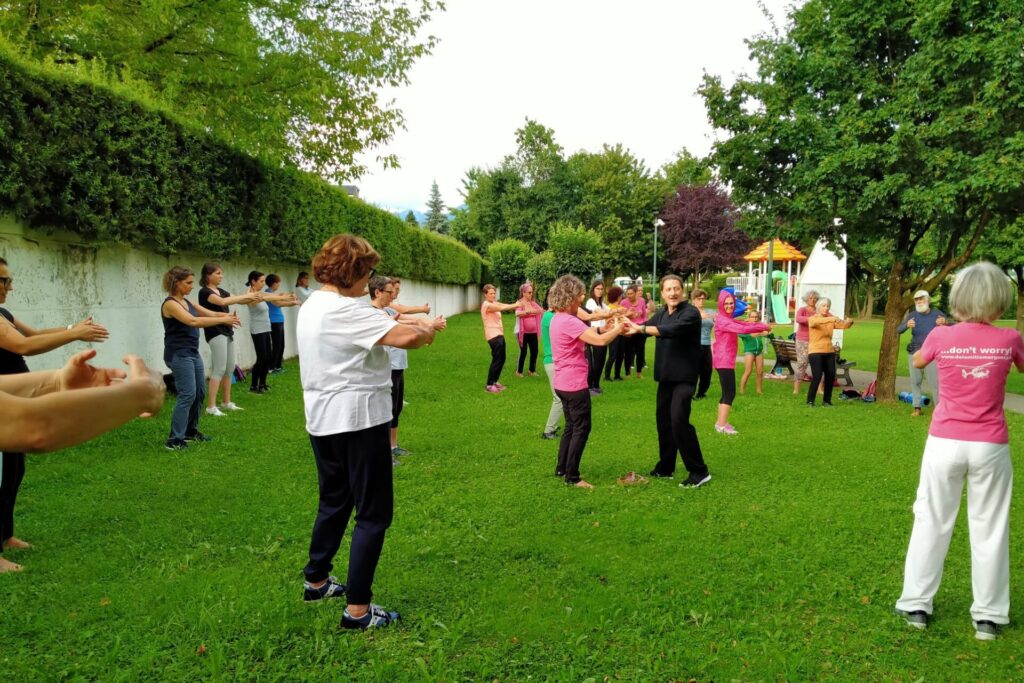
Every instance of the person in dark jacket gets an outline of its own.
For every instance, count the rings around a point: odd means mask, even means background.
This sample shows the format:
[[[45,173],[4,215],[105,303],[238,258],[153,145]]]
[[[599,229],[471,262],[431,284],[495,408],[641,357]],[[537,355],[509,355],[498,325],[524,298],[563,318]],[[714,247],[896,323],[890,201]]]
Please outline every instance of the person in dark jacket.
[[[704,461],[696,431],[690,421],[691,405],[703,360],[701,348],[701,315],[698,309],[684,301],[682,279],[676,275],[667,275],[661,279],[662,300],[666,303],[641,325],[631,325],[634,331],[655,337],[654,379],[658,383],[656,413],[659,447],[659,461],[651,473],[655,477],[673,478],[677,451],[690,475],[679,485],[684,488],[696,488],[710,481],[711,475]]]
[[[907,347],[908,352],[912,394],[913,416],[920,416],[922,412],[922,382],[925,378],[934,394],[934,406],[939,404],[938,370],[934,363],[929,363],[922,369],[916,367],[912,361],[914,354],[922,348],[927,337],[937,326],[944,326],[950,323],[946,314],[930,305],[930,294],[924,290],[918,290],[914,295],[915,308],[907,313],[898,328],[898,332],[902,335],[907,329],[911,330],[911,339]]]

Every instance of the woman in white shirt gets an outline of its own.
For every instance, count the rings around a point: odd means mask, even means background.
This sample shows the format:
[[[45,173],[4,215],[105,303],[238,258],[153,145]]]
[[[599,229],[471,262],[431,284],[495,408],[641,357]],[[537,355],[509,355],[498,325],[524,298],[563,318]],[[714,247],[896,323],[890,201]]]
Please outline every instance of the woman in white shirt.
[[[298,314],[297,335],[306,422],[318,471],[319,507],[312,533],[308,563],[305,568],[304,600],[311,602],[346,595],[348,605],[340,622],[343,628],[363,629],[387,626],[399,615],[371,603],[373,578],[393,512],[392,464],[389,429],[392,418],[390,347],[412,349],[431,343],[435,331],[428,321],[401,325],[365,300],[368,284],[380,256],[364,238],[340,234],[328,240],[313,259],[313,275],[324,286],[310,295]],[[350,551],[347,586],[329,574],[353,509],[357,510]]]
[[[592,283],[589,296],[584,305],[577,312],[577,316],[588,323],[599,334],[603,333],[607,318],[611,316],[611,311],[605,303],[604,298],[604,285],[602,281],[598,280]],[[588,385],[592,395],[601,395],[600,381],[607,355],[607,347],[586,344],[586,356],[588,363]]]

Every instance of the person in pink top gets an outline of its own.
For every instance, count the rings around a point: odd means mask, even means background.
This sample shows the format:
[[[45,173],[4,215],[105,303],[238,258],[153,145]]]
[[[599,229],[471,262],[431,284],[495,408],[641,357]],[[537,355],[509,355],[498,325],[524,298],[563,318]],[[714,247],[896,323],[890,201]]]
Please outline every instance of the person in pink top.
[[[621,320],[609,325],[601,333],[576,316],[586,294],[584,283],[570,274],[559,278],[548,291],[548,301],[555,314],[551,321],[549,332],[555,372],[553,384],[556,393],[562,403],[565,417],[565,427],[560,443],[555,474],[564,478],[566,484],[589,489],[594,487],[581,478],[579,470],[580,461],[591,429],[591,395],[588,383],[588,366],[585,350],[585,344],[603,347],[608,345],[625,330]]]
[[[624,348],[625,374],[628,378],[631,369],[635,367],[637,379],[642,379],[642,371],[645,366],[645,354],[646,334],[636,334],[622,341]],[[620,304],[627,312],[628,319],[632,324],[641,325],[647,319],[648,315],[647,301],[639,294],[639,287],[635,284],[631,284],[625,289],[626,297]]]
[[[520,299],[516,314],[518,324],[516,334],[520,349],[516,377],[523,377],[527,352],[529,349],[529,376],[537,376],[536,369],[538,350],[538,343],[541,318],[543,314],[543,309],[534,299],[534,285],[528,281],[519,288]]]
[[[484,300],[481,306],[481,314],[485,338],[491,350],[492,357],[487,376],[486,391],[490,393],[498,393],[507,387],[498,383],[506,358],[505,341],[501,313],[515,310],[520,303],[504,304],[497,301],[497,290],[495,286],[490,284],[485,284],[483,288]]]
[[[1008,623],[1010,602],[1009,521],[1013,471],[1003,404],[1007,377],[1013,365],[1024,373],[1024,341],[1018,331],[991,325],[1014,301],[1007,276],[994,264],[979,262],[957,273],[949,298],[950,312],[961,324],[934,328],[911,360],[920,369],[935,361],[942,400],[934,411],[924,451],[914,510],[915,519],[907,553],[903,590],[895,609],[910,625],[921,630],[928,626],[966,480],[968,524],[971,550],[973,602],[970,610],[978,640],[996,639],[1000,626]]]
[[[816,305],[820,294],[815,290],[808,290],[803,297],[805,305],[796,311],[795,320],[797,325],[795,345],[797,356],[797,363],[794,374],[794,395],[799,394],[800,386],[806,375],[809,365],[809,327],[808,320],[816,314]]]
[[[716,432],[735,436],[738,432],[728,421],[731,406],[736,394],[736,380],[735,371],[739,334],[752,334],[771,331],[771,326],[764,323],[742,322],[734,319],[735,299],[733,294],[724,289],[719,292],[718,303],[718,312],[714,324],[714,340],[712,346],[713,365],[719,377],[722,393],[718,408],[718,416],[715,426]]]

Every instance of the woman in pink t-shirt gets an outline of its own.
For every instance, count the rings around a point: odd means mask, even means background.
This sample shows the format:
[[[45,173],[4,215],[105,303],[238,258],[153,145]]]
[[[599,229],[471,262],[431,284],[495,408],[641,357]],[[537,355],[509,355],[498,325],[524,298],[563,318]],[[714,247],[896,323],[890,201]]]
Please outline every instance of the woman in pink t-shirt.
[[[504,334],[501,313],[514,310],[519,306],[519,302],[508,304],[497,302],[497,288],[489,283],[483,286],[484,301],[481,306],[481,314],[485,338],[491,350],[492,359],[488,370],[486,391],[490,393],[499,393],[507,387],[498,383],[506,358]]]
[[[562,402],[565,418],[565,428],[560,442],[555,475],[564,477],[566,484],[588,489],[594,487],[581,478],[579,470],[580,461],[591,429],[591,394],[588,383],[588,366],[585,350],[585,344],[602,347],[608,345],[625,330],[621,321],[605,326],[603,335],[576,316],[586,294],[585,285],[577,278],[567,274],[558,279],[548,292],[548,301],[555,314],[550,324],[549,334],[555,371],[553,384],[556,394]]]
[[[722,393],[718,407],[718,413],[715,429],[718,433],[734,435],[739,433],[728,421],[732,403],[736,394],[736,383],[735,370],[737,355],[739,334],[753,334],[771,331],[771,326],[764,323],[744,322],[734,320],[735,299],[733,294],[723,288],[718,297],[718,312],[714,324],[714,339],[712,346],[713,364],[719,377]]]
[[[914,510],[915,520],[906,559],[904,587],[895,609],[913,627],[925,629],[933,609],[933,598],[938,590],[966,479],[968,523],[972,562],[973,605],[970,610],[978,640],[995,640],[1000,626],[1008,623],[1010,600],[1009,573],[1009,515],[1013,475],[1003,403],[1007,376],[1012,365],[1024,373],[1024,343],[1018,331],[991,325],[1013,301],[1008,278],[998,267],[981,261],[956,274],[949,301],[951,313],[962,324],[934,328],[911,361],[920,369],[935,361],[942,398],[934,412],[924,452]]]
[[[523,377],[527,352],[529,350],[529,376],[537,376],[536,368],[539,344],[540,323],[544,310],[534,299],[534,285],[528,281],[519,288],[520,299],[516,314],[518,324],[516,334],[520,349],[516,377]]]
[[[625,375],[629,377],[631,369],[635,367],[637,379],[642,379],[642,371],[645,366],[645,349],[646,335],[637,334],[621,342],[624,347]],[[639,325],[647,319],[648,313],[646,302],[639,292],[639,287],[635,284],[631,284],[625,290],[626,298],[621,301],[621,306],[628,311],[627,316],[631,323]]]

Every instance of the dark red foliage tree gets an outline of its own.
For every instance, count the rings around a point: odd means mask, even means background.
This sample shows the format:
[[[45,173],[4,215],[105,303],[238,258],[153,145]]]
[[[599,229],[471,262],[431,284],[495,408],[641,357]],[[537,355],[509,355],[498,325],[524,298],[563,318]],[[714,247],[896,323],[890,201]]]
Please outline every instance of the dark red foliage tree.
[[[660,217],[665,223],[662,232],[670,266],[681,274],[693,274],[695,287],[708,271],[741,265],[745,254],[752,248],[752,239],[735,225],[740,213],[723,187],[715,181],[704,185],[681,185],[677,187],[675,193],[667,198]]]

